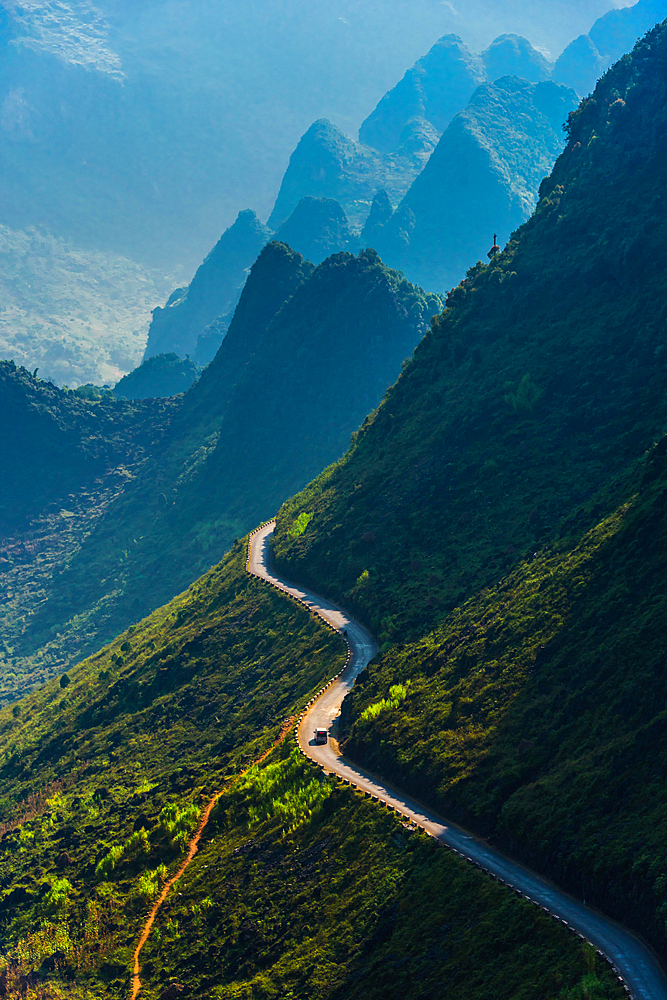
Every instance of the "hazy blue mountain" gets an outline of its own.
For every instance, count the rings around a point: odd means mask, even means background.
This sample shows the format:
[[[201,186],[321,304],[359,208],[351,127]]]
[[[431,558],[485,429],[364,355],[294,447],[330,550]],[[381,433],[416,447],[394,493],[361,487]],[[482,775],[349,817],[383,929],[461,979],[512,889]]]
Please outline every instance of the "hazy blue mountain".
[[[117,398],[140,399],[169,397],[187,391],[200,374],[201,368],[189,358],[182,359],[173,353],[156,355],[147,359],[137,368],[124,377],[114,386],[113,393]]]
[[[476,87],[486,79],[486,70],[481,58],[471,52],[457,35],[449,35],[440,39],[403,77],[381,100],[371,114],[363,122],[359,132],[360,141],[385,153],[389,153],[397,149],[405,125],[413,119],[427,119],[439,133],[443,131],[453,116],[466,105]]]
[[[492,82],[503,76],[517,76],[532,82],[540,82],[550,78],[553,66],[543,53],[534,48],[527,39],[515,34],[504,34],[495,39],[488,48],[481,53],[481,58],[484,64],[487,79]]]
[[[638,39],[657,23],[667,17],[667,0],[640,0],[632,6],[609,11],[597,19],[588,33],[579,36],[567,46],[557,60],[554,69],[554,79],[571,87],[582,97],[592,91],[598,78],[618,59],[625,53],[631,50]]]
[[[408,71],[397,85],[385,95],[361,126],[360,141],[386,153],[396,150],[402,140],[403,131],[410,122],[427,120],[438,135],[442,133],[456,113],[466,106],[477,86],[486,81],[492,82],[502,76],[513,75],[538,83],[549,78],[552,66],[543,54],[532,46],[528,40],[515,34],[505,34],[498,37],[480,54],[473,53],[456,34],[443,37]]]
[[[146,347],[145,358],[164,353],[176,352],[181,357],[196,350],[199,335],[215,320],[235,306],[246,278],[248,270],[272,235],[271,231],[261,224],[254,212],[246,210],[240,212],[234,224],[226,231],[198,269],[188,289],[177,289],[169,298],[164,308],[159,307],[154,310]]]
[[[437,136],[430,127],[412,128],[398,139],[394,155],[386,156],[364,144],[355,142],[329,121],[319,119],[308,130],[301,139],[290,159],[268,225],[276,229],[285,222],[303,197],[333,198],[342,205],[351,224],[359,228],[367,214],[374,195],[379,187],[385,188],[396,203],[400,200],[430,155],[437,141]]]
[[[557,52],[613,4],[613,0],[590,0],[584,13],[575,1],[547,0],[539,5],[517,0],[492,10],[486,0],[462,0],[453,8],[428,0],[340,0],[335,4],[255,0],[214,4],[206,0],[144,0],[139,5],[120,0],[34,0],[3,5],[3,29],[0,35],[0,223],[19,229],[38,224],[84,248],[111,249],[146,263],[193,266],[242,206],[253,204],[263,219],[269,211],[290,151],[312,121],[326,116],[351,135],[376,101],[437,38],[455,30],[474,48],[503,31],[516,31]]]
[[[575,92],[549,81],[534,84],[512,77],[506,77],[478,88],[467,108],[453,119],[425,167],[390,220],[373,228],[373,245],[391,265],[402,269],[411,280],[441,292],[457,283],[475,261],[486,257],[495,231],[504,242],[513,230],[529,217],[536,203],[540,180],[548,173],[564,144],[562,124],[577,104]]]
[[[332,254],[351,248],[352,236],[345,213],[338,202],[329,198],[304,197],[298,204],[290,216],[276,232],[275,239],[290,246],[317,265]]]
[[[375,196],[369,213],[360,236],[360,241],[363,246],[368,246],[372,245],[376,235],[386,223],[390,220],[393,213],[393,209],[386,191],[382,188]]]

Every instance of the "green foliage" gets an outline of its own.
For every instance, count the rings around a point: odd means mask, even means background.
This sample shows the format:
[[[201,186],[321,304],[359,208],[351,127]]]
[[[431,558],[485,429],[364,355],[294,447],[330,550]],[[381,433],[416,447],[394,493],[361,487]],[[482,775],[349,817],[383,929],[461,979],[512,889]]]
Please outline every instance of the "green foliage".
[[[274,763],[264,767],[252,767],[237,793],[247,798],[248,822],[252,825],[264,822],[274,817],[287,829],[294,830],[302,823],[318,814],[331,791],[331,785],[312,776],[299,751],[295,749],[287,760]]]
[[[389,697],[373,703],[365,708],[360,717],[360,721],[369,721],[376,718],[379,715],[389,709],[395,709],[406,699],[410,681],[404,684],[396,684],[392,685],[389,691]]]
[[[503,843],[561,883],[632,925],[664,953],[667,944],[665,759],[664,561],[667,543],[664,513],[667,383],[665,328],[667,217],[659,211],[667,178],[662,138],[667,128],[667,24],[661,24],[611,70],[572,118],[568,147],[543,185],[538,209],[489,266],[466,278],[452,307],[437,317],[395,385],[364,423],[344,458],[284,505],[278,516],[273,554],[285,575],[324,591],[365,620],[381,642],[382,653],[343,705],[348,754]],[[398,709],[374,713],[398,679],[411,682],[409,697]],[[302,509],[315,514],[307,534],[293,538],[288,529]]]
[[[578,940],[531,905],[524,902],[355,793],[337,788],[286,747],[282,759],[251,771],[245,782],[222,797],[216,830],[208,836],[179,891],[168,899],[159,931],[151,937],[145,957],[149,990],[163,983],[172,953],[179,952],[179,974],[198,997],[266,996],[378,998],[399,997],[411,1000],[440,991],[444,980],[453,1000],[512,1000],[536,997],[558,1000],[565,991],[577,989],[590,971]],[[297,803],[311,782],[323,789],[319,809],[284,813],[285,805]],[[600,960],[593,970],[605,988],[604,996],[618,1000],[624,993]]]
[[[667,910],[667,799],[661,774],[667,750],[662,692],[665,682],[662,622],[667,612],[662,570],[667,543],[664,493],[667,483],[664,441],[653,455],[637,494],[576,544],[563,545],[522,562],[509,575],[460,606],[439,627],[416,642],[387,651],[345,703],[345,721],[349,728],[346,752],[472,825],[506,843],[558,880],[626,922],[632,920],[659,947],[664,947]],[[410,684],[409,711],[375,714],[398,675]],[[652,904],[634,905],[648,889]],[[615,892],[620,878],[625,888],[621,897]]]
[[[515,413],[522,410],[532,412],[536,403],[540,399],[543,394],[542,390],[533,382],[530,375],[524,374],[515,390],[512,382],[506,382],[505,387],[508,391],[504,398],[505,401]]]
[[[166,835],[173,845],[181,850],[186,847],[192,834],[198,823],[200,812],[197,806],[193,804],[181,808],[177,803],[169,803],[161,811],[158,818],[158,830]]]
[[[314,516],[314,512],[301,512],[290,529],[290,533],[292,537],[297,537],[303,533]]]
[[[45,903],[47,910],[54,912],[61,912],[67,909],[70,903],[70,895],[73,889],[71,882],[66,878],[55,878],[45,896]]]

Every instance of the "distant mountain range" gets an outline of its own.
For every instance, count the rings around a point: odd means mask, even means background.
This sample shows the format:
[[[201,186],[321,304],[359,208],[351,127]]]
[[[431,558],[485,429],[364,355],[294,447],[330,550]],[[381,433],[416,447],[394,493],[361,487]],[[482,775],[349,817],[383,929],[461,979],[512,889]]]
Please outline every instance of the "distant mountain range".
[[[330,253],[372,245],[390,266],[402,269],[410,280],[441,293],[456,284],[477,259],[484,258],[496,233],[502,245],[535,208],[540,181],[550,170],[565,141],[563,130],[567,117],[602,72],[667,11],[667,0],[641,0],[633,7],[606,13],[552,63],[526,39],[514,34],[500,35],[481,53],[473,53],[456,34],[442,37],[379,102],[361,126],[357,143],[328,120],[318,120],[304,134],[291,157],[265,231],[255,216],[243,212],[211,253],[186,292],[178,289],[163,310],[155,310],[145,356],[171,351],[192,356],[199,365],[210,361],[223,337],[248,270],[262,243],[275,236],[317,263]],[[222,247],[237,240],[245,232],[234,258],[222,252]],[[198,288],[205,273],[211,292]]]

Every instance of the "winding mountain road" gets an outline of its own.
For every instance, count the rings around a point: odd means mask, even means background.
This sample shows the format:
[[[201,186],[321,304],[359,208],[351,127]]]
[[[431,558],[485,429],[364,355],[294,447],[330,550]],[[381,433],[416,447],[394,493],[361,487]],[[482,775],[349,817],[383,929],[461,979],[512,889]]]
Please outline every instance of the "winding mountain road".
[[[633,1000],[667,1000],[667,978],[656,957],[646,944],[625,928],[574,898],[546,879],[506,856],[481,839],[446,819],[377,776],[359,767],[339,753],[336,741],[336,722],[345,695],[351,690],[356,678],[377,652],[377,645],[369,632],[332,602],[280,578],[271,567],[269,540],[276,524],[272,521],[253,532],[249,542],[247,568],[249,572],[295,598],[334,629],[345,634],[348,646],[348,658],[344,670],[325,687],[307,707],[299,721],[296,732],[301,751],[316,763],[395,811],[453,850],[546,911],[596,947],[608,959]],[[314,730],[321,727],[327,729],[331,737],[325,745],[314,744]]]

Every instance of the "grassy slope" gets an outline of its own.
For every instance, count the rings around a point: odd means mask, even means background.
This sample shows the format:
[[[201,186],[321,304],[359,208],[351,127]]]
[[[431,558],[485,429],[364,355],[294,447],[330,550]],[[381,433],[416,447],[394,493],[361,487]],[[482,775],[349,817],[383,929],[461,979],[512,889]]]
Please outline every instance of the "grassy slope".
[[[573,118],[568,149],[543,187],[539,210],[498,259],[453,291],[446,310],[378,411],[369,418],[346,458],[283,508],[278,522],[277,557],[290,574],[315,581],[358,611],[381,635],[384,655],[362,681],[346,709],[350,753],[411,785],[641,930],[664,954],[667,950],[664,761],[664,595],[666,477],[663,441],[647,463],[642,455],[665,432],[664,305],[665,279],[659,249],[667,246],[667,228],[660,208],[665,174],[664,137],[667,26],[662,25],[609,72]],[[289,526],[302,510],[314,514],[303,535],[292,537]]]
[[[300,607],[244,573],[244,549],[239,543],[219,566],[180,597],[71,672],[70,683],[54,681],[0,715],[0,782],[4,820],[0,845],[0,926],[8,957],[9,996],[28,986],[28,996],[125,997],[132,947],[148,904],[181,855],[204,799],[271,742],[279,726],[342,663],[342,643]],[[196,861],[161,915],[144,954],[145,997],[159,997],[170,980],[185,983],[200,998],[298,996],[418,996],[446,975],[453,998],[487,998],[490,982],[497,997],[621,997],[618,985],[573,936],[460,861],[431,844],[370,803],[323,780],[285,743],[263,767],[253,769],[220,799]]]

